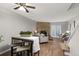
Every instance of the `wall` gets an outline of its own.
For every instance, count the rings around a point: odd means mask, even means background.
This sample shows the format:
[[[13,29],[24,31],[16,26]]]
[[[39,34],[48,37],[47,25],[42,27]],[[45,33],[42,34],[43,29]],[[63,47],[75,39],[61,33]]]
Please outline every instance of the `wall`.
[[[69,44],[70,50],[70,55],[75,56],[79,56],[79,27],[76,32],[75,32],[73,36],[70,40]]]
[[[9,10],[5,9],[0,6],[0,35],[3,35],[3,40],[4,38],[5,43],[10,43],[11,41],[11,37],[14,36],[18,36],[20,31],[33,31],[36,25],[36,22],[31,20],[32,19],[26,18],[24,17]]]
[[[77,16],[71,19],[73,20],[68,22],[70,23],[68,24],[71,24],[71,36],[69,37],[71,37],[68,44],[69,44],[70,50],[70,55],[75,56],[79,56],[79,15]],[[74,25],[73,21],[75,21],[75,27],[74,29]]]
[[[49,35],[50,31],[50,24],[47,22],[37,22],[36,28],[37,26],[37,31],[40,32],[42,30],[46,30],[48,33]]]
[[[68,22],[65,22],[61,23],[61,32],[64,33],[68,30]]]

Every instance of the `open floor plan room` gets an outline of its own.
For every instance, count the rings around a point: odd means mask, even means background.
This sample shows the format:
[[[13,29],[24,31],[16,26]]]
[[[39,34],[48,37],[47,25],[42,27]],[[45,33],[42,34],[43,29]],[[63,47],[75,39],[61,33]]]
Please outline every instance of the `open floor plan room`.
[[[79,35],[78,37],[79,33],[79,3],[0,3],[0,56],[79,56]]]

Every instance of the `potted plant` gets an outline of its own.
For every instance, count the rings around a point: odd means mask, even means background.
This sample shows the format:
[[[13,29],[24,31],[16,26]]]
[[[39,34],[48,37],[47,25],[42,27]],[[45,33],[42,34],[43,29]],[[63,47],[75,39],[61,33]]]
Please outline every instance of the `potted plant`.
[[[21,31],[20,34],[21,36],[26,37],[32,36],[32,32],[30,31]]]

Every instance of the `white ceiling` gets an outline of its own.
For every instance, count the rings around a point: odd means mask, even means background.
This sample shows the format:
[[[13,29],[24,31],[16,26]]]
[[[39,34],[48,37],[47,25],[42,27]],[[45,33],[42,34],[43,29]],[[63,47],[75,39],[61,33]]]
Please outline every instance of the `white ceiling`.
[[[75,15],[69,12],[68,9],[70,9],[71,6],[72,6],[72,3],[29,3],[29,5],[32,5],[36,7],[36,9],[29,9],[29,13],[27,13],[24,11],[23,10],[15,10],[13,8],[17,6],[15,4],[8,3],[8,4],[6,3],[6,4],[0,4],[0,6],[4,6],[6,8],[12,11],[22,15],[36,21],[41,21],[42,22],[43,21],[43,22],[63,22],[63,21],[68,21],[70,18],[74,17]],[[5,6],[6,6],[6,7]]]

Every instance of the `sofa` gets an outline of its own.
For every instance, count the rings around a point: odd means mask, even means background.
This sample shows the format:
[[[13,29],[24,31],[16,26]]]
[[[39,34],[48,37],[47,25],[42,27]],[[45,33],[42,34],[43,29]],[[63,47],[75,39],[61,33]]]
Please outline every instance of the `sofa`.
[[[39,38],[40,36],[40,43],[43,43],[48,42],[48,36],[43,35],[45,34],[40,34]]]

